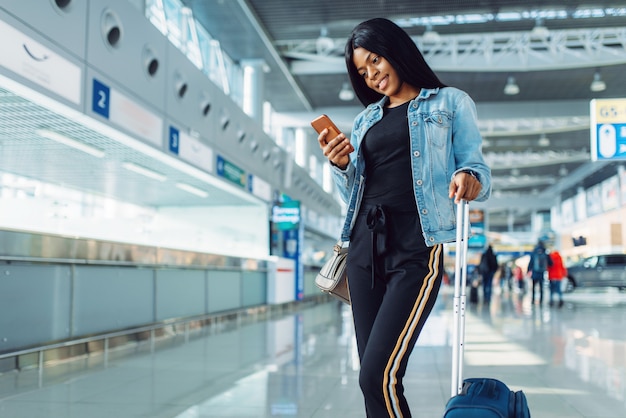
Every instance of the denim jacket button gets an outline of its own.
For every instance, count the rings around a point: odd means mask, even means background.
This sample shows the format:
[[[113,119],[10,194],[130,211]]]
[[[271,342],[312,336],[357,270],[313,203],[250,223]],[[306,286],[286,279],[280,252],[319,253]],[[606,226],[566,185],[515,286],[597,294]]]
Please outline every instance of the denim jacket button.
[[[414,151],[414,154],[413,152],[414,157],[418,157],[420,156],[420,152],[418,151]]]
[[[418,124],[418,122],[417,121],[413,121],[412,124],[412,126],[417,126]]]
[[[421,213],[425,215],[429,212],[428,211],[427,209],[422,209]]]
[[[431,236],[430,238],[429,236],[429,241],[432,242],[434,242],[435,238]]]
[[[420,178],[420,180],[417,180],[416,183],[419,187],[420,186],[424,183],[423,182]]]

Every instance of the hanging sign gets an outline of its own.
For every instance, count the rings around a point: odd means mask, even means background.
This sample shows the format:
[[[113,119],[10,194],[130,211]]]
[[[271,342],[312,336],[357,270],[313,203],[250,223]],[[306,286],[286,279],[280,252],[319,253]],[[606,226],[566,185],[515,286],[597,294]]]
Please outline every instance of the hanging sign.
[[[247,177],[245,171],[239,167],[219,155],[217,157],[217,163],[216,167],[217,175],[237,185],[242,187],[246,187],[246,183]]]
[[[98,79],[94,78],[92,83],[93,87],[92,92],[92,111],[104,118],[159,147],[162,147],[163,133],[163,120],[158,116],[137,103],[132,99],[106,84]]]
[[[214,172],[214,160],[213,149],[204,143],[199,139],[192,136],[180,130],[174,126],[170,125],[168,137],[169,150],[183,159],[208,172]]]
[[[81,104],[82,69],[53,51],[4,22],[0,20],[0,65],[34,83],[76,104]]]
[[[626,159],[626,99],[595,99],[590,102],[591,130],[591,157],[593,161],[604,160],[622,160]]]

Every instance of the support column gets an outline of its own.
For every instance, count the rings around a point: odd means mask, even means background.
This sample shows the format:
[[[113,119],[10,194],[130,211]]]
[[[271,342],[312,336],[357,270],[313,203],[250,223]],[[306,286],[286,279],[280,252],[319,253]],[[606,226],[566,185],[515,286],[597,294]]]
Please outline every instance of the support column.
[[[515,213],[513,209],[509,209],[507,215],[507,230],[508,232],[512,232],[514,231],[515,219]]]
[[[270,70],[264,60],[255,59],[253,60],[243,60],[241,64],[244,73],[243,78],[243,111],[255,120],[262,124],[263,122],[264,83],[264,74]]]

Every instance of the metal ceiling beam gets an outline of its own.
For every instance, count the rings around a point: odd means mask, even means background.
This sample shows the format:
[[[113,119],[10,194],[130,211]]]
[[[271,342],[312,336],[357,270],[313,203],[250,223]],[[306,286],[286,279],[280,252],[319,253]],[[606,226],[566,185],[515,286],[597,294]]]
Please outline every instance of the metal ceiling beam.
[[[492,180],[492,187],[497,190],[504,190],[525,189],[532,187],[554,184],[557,180],[554,176],[508,176],[506,177],[494,177]]]
[[[584,179],[592,175],[607,165],[614,163],[613,161],[589,161],[568,175],[562,178],[558,182],[544,190],[540,195],[541,198],[553,202],[565,190],[575,187],[583,182]]]
[[[523,135],[531,135],[544,133],[569,132],[589,129],[589,100],[571,100],[569,101],[518,102],[504,103],[476,103],[479,118],[478,122],[481,133],[484,137],[507,137]],[[349,132],[351,128],[354,116],[363,109],[358,106],[318,108],[317,112],[321,113],[332,114],[335,122],[341,130]],[[310,112],[281,112],[281,117],[288,119],[292,126],[309,127]]]
[[[544,152],[509,152],[505,153],[485,152],[484,156],[486,163],[490,166],[492,170],[509,170],[513,168],[532,168],[548,166],[558,166],[567,163],[577,163],[589,161],[591,157],[587,151],[546,151]]]
[[[494,194],[485,202],[472,202],[472,207],[484,209],[488,211],[488,212],[502,210],[515,210],[521,213],[528,211],[532,211],[549,210],[554,202],[554,197],[547,199],[539,195],[524,195],[522,196],[518,195],[514,196],[508,195],[498,196]]]
[[[516,196],[508,194],[497,195],[497,194],[492,195],[487,202],[473,202],[473,206],[479,208],[484,208],[490,211],[502,210],[507,209],[519,211],[528,211],[549,210],[555,205],[559,203],[559,197],[563,191],[581,184],[583,180],[611,162],[597,162],[588,162],[566,176],[561,178],[543,191],[535,195],[530,195]]]
[[[413,37],[429,64],[437,71],[490,72],[556,70],[614,65],[626,63],[626,28],[622,27],[608,28],[551,30],[544,35],[535,35],[531,32],[509,32],[439,35],[435,37]],[[332,39],[335,48],[325,48],[323,55],[317,52],[315,40],[296,40],[275,42],[276,47],[283,57],[293,60],[291,64],[291,72],[297,75],[346,73],[342,47],[345,40]]]
[[[500,119],[479,119],[478,124],[482,137],[505,137],[566,132],[570,132],[582,130],[589,130],[590,122],[590,118],[586,116],[556,117],[525,117],[522,115],[516,118]]]

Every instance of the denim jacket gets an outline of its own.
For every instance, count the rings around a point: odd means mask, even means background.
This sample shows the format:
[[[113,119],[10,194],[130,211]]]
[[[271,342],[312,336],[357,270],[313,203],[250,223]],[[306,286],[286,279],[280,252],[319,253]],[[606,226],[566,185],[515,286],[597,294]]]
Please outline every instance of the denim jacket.
[[[418,97],[411,101],[408,109],[411,161],[414,195],[419,213],[424,239],[428,246],[456,240],[456,206],[453,199],[449,199],[449,184],[456,173],[466,170],[471,170],[483,186],[476,201],[485,201],[491,194],[491,171],[484,161],[481,150],[482,139],[477,124],[477,116],[474,102],[464,91],[450,87],[430,89],[422,89]],[[383,97],[379,102],[371,104],[355,118],[350,140],[355,150],[350,156],[350,164],[343,170],[333,165],[332,175],[341,197],[348,206],[347,213],[341,235],[341,241],[348,241],[358,213],[362,199],[365,181],[364,159],[358,155],[359,146],[367,131],[382,118],[384,105],[389,98]]]

